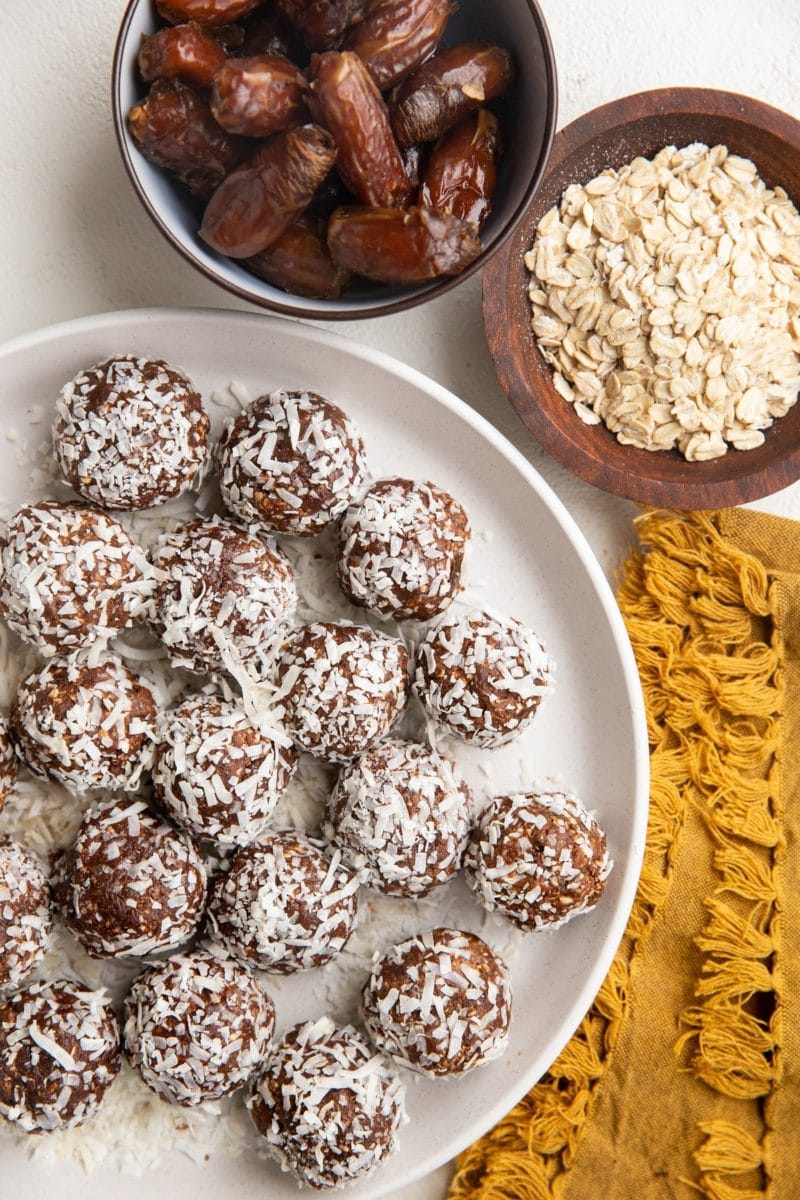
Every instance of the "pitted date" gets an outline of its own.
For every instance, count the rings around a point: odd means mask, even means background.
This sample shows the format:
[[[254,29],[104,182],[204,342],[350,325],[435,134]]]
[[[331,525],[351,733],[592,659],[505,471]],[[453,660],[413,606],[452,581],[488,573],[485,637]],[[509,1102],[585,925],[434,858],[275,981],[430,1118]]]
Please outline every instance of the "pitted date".
[[[130,109],[127,120],[130,132],[143,154],[151,161],[173,172],[184,180],[193,193],[207,198],[243,157],[243,143],[223,130],[215,120],[206,99],[190,87],[176,80],[156,80],[145,100]]]
[[[421,204],[450,212],[480,230],[490,213],[496,182],[496,161],[499,139],[497,118],[488,109],[480,109],[477,113],[471,114],[442,136],[434,146],[424,172],[419,195]]]
[[[210,88],[215,73],[226,61],[225,52],[217,40],[195,23],[163,28],[152,35],[143,37],[140,48],[138,62],[140,72],[145,82],[152,82],[158,79],[179,79],[200,88]]]
[[[278,11],[299,30],[310,49],[319,50],[337,46],[348,28],[363,17],[367,10],[370,0],[274,0]]]
[[[276,135],[262,146],[249,160],[228,176],[214,194],[205,211],[199,235],[214,249],[232,258],[249,258],[267,248],[305,209],[336,158],[336,146],[330,134],[319,126],[306,124]]]
[[[410,284],[460,273],[481,253],[481,244],[472,228],[451,214],[424,207],[413,207],[407,210],[343,207],[334,212],[328,224],[328,243],[333,259],[341,268],[376,281],[391,284]]]
[[[385,103],[360,58],[351,52],[328,51],[312,61],[311,105],[315,118],[331,132],[338,148],[337,169],[346,185],[362,204],[382,207],[403,207],[410,199],[412,190],[391,127]]]
[[[367,67],[376,85],[382,90],[392,87],[410,75],[438,46],[450,15],[455,11],[456,5],[449,0],[378,0],[369,10],[364,19],[354,27],[345,40],[344,47],[358,54]]]
[[[193,21],[202,26],[219,26],[238,21],[256,10],[265,0],[156,0],[156,6],[159,13],[168,23],[177,24]]]
[[[304,214],[290,225],[265,251],[243,261],[243,265],[256,276],[287,292],[311,298],[332,299],[340,296],[349,279],[349,274],[333,261],[325,239],[323,223]]]
[[[210,104],[213,115],[220,125],[228,132],[250,137],[264,138],[306,120],[308,115],[306,106],[307,82],[303,72],[287,59],[276,55],[260,55],[228,60],[215,74]]]
[[[470,112],[503,94],[513,81],[513,68],[511,57],[504,48],[484,43],[466,43],[440,51],[424,63],[399,89],[392,102],[392,123],[399,145],[405,146],[418,142],[435,140]]]

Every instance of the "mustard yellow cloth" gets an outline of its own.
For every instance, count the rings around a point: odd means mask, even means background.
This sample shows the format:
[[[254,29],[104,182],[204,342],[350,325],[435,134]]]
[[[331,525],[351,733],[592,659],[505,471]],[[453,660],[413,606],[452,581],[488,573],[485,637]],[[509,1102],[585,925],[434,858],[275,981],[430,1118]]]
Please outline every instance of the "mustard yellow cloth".
[[[714,515],[650,512],[637,521],[641,547],[626,563],[618,597],[638,662],[647,708],[651,755],[651,808],[643,873],[624,940],[591,1010],[551,1070],[500,1124],[459,1158],[449,1200],[774,1200],[800,1200],[800,584],[800,524],[744,510],[728,510]]]

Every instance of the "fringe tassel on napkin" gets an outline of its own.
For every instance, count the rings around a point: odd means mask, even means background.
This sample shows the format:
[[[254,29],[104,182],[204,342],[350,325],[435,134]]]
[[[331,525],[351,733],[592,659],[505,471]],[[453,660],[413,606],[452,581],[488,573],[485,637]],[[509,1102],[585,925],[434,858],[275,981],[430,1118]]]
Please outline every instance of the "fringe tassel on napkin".
[[[790,748],[800,745],[800,525],[742,509],[714,515],[649,512],[637,521],[642,547],[626,562],[619,600],[639,667],[646,704],[651,751],[651,808],[641,882],[622,944],[590,1012],[547,1075],[500,1124],[459,1158],[449,1200],[693,1200],[798,1200],[800,1193],[800,922],[800,811],[783,810],[787,795],[797,804],[800,769]],[[787,854],[795,876],[785,888]]]

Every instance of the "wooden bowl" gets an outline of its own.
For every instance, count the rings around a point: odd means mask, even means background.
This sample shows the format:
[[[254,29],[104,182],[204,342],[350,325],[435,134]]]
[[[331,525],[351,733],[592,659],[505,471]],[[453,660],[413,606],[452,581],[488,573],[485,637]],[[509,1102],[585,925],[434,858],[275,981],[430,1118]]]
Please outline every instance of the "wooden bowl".
[[[606,491],[647,504],[687,509],[729,507],[771,494],[800,479],[800,403],[771,426],[761,447],[747,451],[729,450],[723,457],[707,462],[688,462],[676,451],[649,452],[620,444],[604,424],[586,426],[554,389],[551,370],[535,344],[527,288],[530,276],[522,258],[533,242],[538,223],[571,183],[587,182],[607,167],[619,168],[637,156],[651,157],[662,147],[700,142],[726,145],[731,152],[753,160],[768,187],[781,185],[796,202],[800,201],[800,121],[752,98],[715,90],[678,88],[655,90],[620,99],[589,112],[557,134],[546,176],[514,233],[486,266],[483,284],[483,306],[486,335],[500,383],[528,429],[555,459],[581,478]]]

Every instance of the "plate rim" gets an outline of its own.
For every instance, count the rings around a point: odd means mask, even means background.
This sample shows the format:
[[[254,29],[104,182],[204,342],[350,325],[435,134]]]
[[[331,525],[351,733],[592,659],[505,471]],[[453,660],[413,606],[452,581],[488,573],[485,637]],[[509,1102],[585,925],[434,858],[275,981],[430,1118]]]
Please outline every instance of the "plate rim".
[[[246,324],[263,331],[265,324],[290,336],[332,347],[356,360],[367,361],[412,385],[471,427],[513,466],[547,507],[580,559],[602,608],[618,654],[631,715],[634,752],[633,797],[630,848],[616,910],[600,950],[575,996],[557,1038],[533,1061],[515,1086],[487,1105],[470,1125],[460,1127],[457,1139],[419,1168],[411,1167],[402,1181],[381,1189],[379,1173],[374,1178],[378,1185],[370,1200],[377,1200],[434,1172],[453,1159],[507,1114],[547,1071],[573,1035],[594,1000],[619,948],[632,908],[640,876],[649,809],[649,747],[645,709],[637,665],[620,610],[609,583],[582,530],[559,497],[531,463],[494,425],[448,388],[381,349],[365,345],[341,334],[280,316],[209,307],[173,307],[161,306],[108,311],[90,314],[30,330],[0,343],[0,369],[6,358],[56,340],[85,333],[102,326],[105,330],[143,322],[186,324],[207,321]]]

